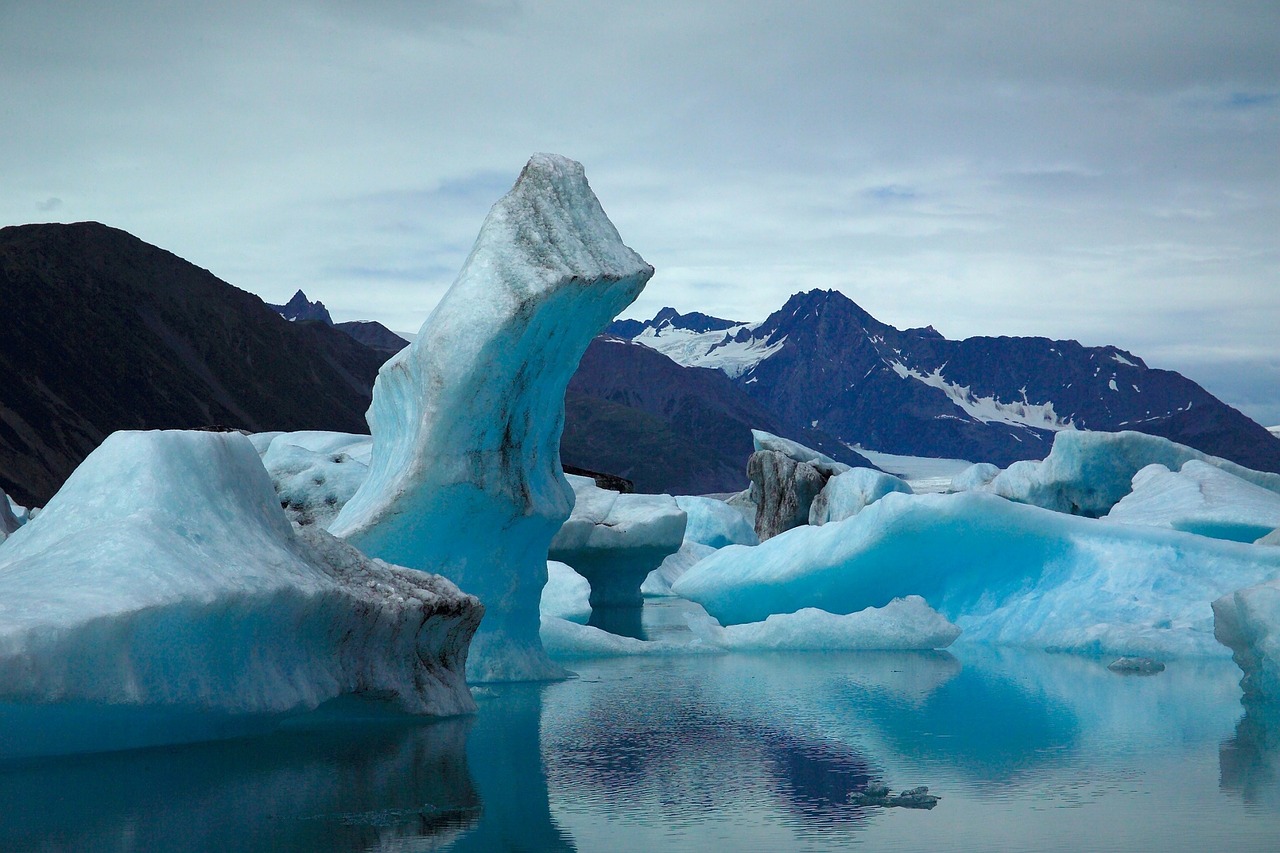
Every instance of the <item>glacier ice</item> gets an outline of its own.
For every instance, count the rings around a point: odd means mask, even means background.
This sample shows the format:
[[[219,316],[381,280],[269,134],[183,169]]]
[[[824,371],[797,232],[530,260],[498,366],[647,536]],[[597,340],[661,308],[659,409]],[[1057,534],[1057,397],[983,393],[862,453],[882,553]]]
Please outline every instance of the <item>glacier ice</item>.
[[[603,657],[649,655],[661,656],[713,652],[718,653],[721,649],[696,643],[682,643],[663,640],[643,640],[633,637],[617,635],[595,627],[544,614],[541,621],[541,640],[547,652],[558,659],[589,657]]]
[[[540,612],[542,616],[557,617],[585,625],[591,614],[590,596],[591,588],[586,578],[575,572],[571,566],[557,561],[547,561],[548,581],[542,592],[540,600]]]
[[[850,470],[851,466],[835,461],[828,456],[792,440],[775,435],[762,430],[752,429],[754,451],[771,451],[779,453],[799,463],[805,463],[816,469],[826,478]]]
[[[831,477],[810,505],[808,524],[817,526],[851,517],[889,493],[898,492],[909,494],[913,493],[911,487],[898,477],[868,468],[854,468]]]
[[[846,521],[791,530],[753,548],[731,545],[701,560],[673,584],[673,593],[700,603],[723,624],[748,623],[811,606],[837,614],[883,605],[897,597],[918,594],[964,631],[966,640],[1095,653],[1167,656],[1222,654],[1214,640],[1210,602],[1230,591],[1280,575],[1280,550],[1215,540],[1186,533],[1070,516],[1008,501],[977,491],[950,495],[889,494]]]
[[[367,477],[372,440],[370,436],[328,432],[308,431],[276,434],[261,452],[262,461],[271,477],[282,507],[293,522],[303,525],[315,524],[326,529]]]
[[[614,607],[638,607],[642,605],[641,587],[647,576],[661,564],[666,557],[680,549],[685,534],[687,515],[670,495],[624,494],[598,487],[592,478],[566,474],[575,496],[575,503],[571,514],[551,541],[549,559],[566,563],[589,581],[591,608]]]
[[[754,545],[760,543],[754,530],[739,510],[716,498],[696,496],[677,496],[675,500],[680,509],[686,513],[688,518],[683,541],[718,548],[731,544]]]
[[[1212,603],[1215,620],[1215,634],[1218,640],[1230,649],[1234,660],[1244,673],[1241,684],[1246,700],[1252,702],[1280,703],[1280,579],[1273,579],[1226,594]]]
[[[976,463],[964,469],[952,477],[948,490],[955,492],[981,489],[985,487],[1001,473],[1001,468],[991,463]]]
[[[101,703],[149,708],[198,709],[219,713],[258,714],[307,709],[343,694],[373,694],[393,699],[410,712],[450,716],[475,709],[462,675],[469,641],[484,611],[479,602],[443,578],[371,560],[318,528],[294,528],[279,507],[269,479],[249,439],[237,433],[158,431],[115,433],[85,459],[38,517],[18,531],[0,551],[0,695],[6,703]]]
[[[1177,473],[1158,463],[1145,467],[1133,476],[1132,491],[1113,507],[1106,517],[1117,522],[1169,528],[1232,541],[1253,542],[1280,526],[1280,495],[1246,481],[1230,473],[1197,460],[1189,460]]]
[[[733,650],[770,651],[793,650],[924,650],[946,648],[960,636],[962,630],[934,610],[919,595],[894,599],[881,608],[870,607],[850,614],[838,615],[814,608],[805,608],[793,613],[769,615],[764,621],[722,627],[710,616],[690,617],[689,624],[694,634],[705,644]]]
[[[672,595],[671,585],[693,565],[716,551],[716,548],[686,538],[678,550],[666,557],[658,567],[650,573],[641,586],[642,595],[655,597]]]
[[[1065,513],[1097,517],[1105,514],[1129,492],[1134,475],[1148,464],[1160,464],[1171,470],[1179,470],[1187,461],[1196,460],[1211,465],[1268,490],[1280,493],[1280,475],[1254,471],[1163,438],[1132,431],[1112,432],[1072,431],[1057,432],[1050,454],[1042,461],[1018,461],[992,479],[987,488],[1003,497]]]
[[[654,270],[625,245],[589,187],[580,164],[556,155],[532,156],[511,191],[493,206],[457,279],[423,325],[414,343],[387,361],[379,372],[368,417],[373,440],[369,475],[329,528],[371,556],[444,574],[483,601],[487,612],[467,659],[472,681],[561,678],[564,670],[547,659],[539,639],[539,602],[545,582],[548,546],[573,506],[573,494],[560,469],[559,449],[565,388],[590,340],[640,292]]]

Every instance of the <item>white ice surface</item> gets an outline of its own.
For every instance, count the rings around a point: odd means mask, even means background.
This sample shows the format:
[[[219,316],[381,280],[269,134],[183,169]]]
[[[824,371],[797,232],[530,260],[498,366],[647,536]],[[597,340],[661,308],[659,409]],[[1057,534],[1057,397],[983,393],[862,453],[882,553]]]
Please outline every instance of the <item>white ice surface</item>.
[[[612,634],[595,627],[577,623],[553,616],[543,616],[541,620],[541,639],[547,653],[559,659],[645,655],[659,656],[723,651],[717,647],[709,647],[696,642],[690,643],[644,640]]]
[[[591,606],[589,601],[590,589],[589,581],[566,564],[556,561],[547,561],[548,581],[542,592],[540,603],[540,612],[543,617],[551,616],[585,624],[591,616]]]
[[[909,494],[913,491],[907,483],[898,477],[868,468],[854,468],[833,477],[827,482],[810,507],[809,524],[817,526],[851,517],[887,494],[897,492]]]
[[[449,715],[474,709],[462,673],[468,642],[482,612],[477,601],[443,578],[370,560],[319,529],[297,535],[282,511],[251,441],[236,432],[115,432],[79,466],[40,515],[17,532],[0,551],[0,695],[4,700],[42,703],[76,701],[250,714],[306,709],[343,694],[372,692],[391,697],[412,712]]]
[[[675,500],[680,509],[686,513],[688,519],[683,539],[685,543],[695,543],[716,548],[731,544],[756,545],[759,541],[754,530],[740,511],[719,499],[696,496],[677,496]]]
[[[372,440],[370,436],[322,432],[276,433],[265,449],[260,451],[263,463],[271,477],[282,506],[293,521],[303,525],[316,524],[326,529],[368,476]]]
[[[1280,579],[1240,589],[1219,598],[1212,605],[1215,616],[1215,632],[1218,640],[1232,650],[1233,658],[1244,674],[1241,684],[1247,701],[1263,701],[1280,708]]]
[[[588,185],[581,164],[553,155],[534,155],[511,191],[494,205],[459,276],[426,321],[414,343],[388,360],[379,372],[368,417],[374,441],[369,476],[330,527],[367,553],[400,564],[441,572],[481,598],[487,613],[470,651],[467,675],[474,681],[543,679],[562,676],[563,670],[546,658],[539,640],[539,601],[546,582],[547,547],[573,508],[573,494],[560,469],[559,449],[565,388],[590,340],[640,292],[654,270],[623,243]]]
[[[966,641],[1001,643],[1092,653],[1166,656],[1220,654],[1222,650],[1213,639],[1210,602],[1227,592],[1280,575],[1280,550],[1227,542],[1189,534],[1077,517],[1013,503],[987,494],[973,492],[950,495],[888,495],[847,521],[790,530],[753,548],[728,546],[696,564],[672,586],[675,593],[699,603],[724,624],[754,622],[811,606],[841,614],[883,605],[896,597],[918,594],[964,631]]]
[[[641,586],[641,593],[645,596],[672,596],[671,585],[692,566],[718,549],[692,541],[686,538],[677,551],[664,558],[661,564],[649,574]]]
[[[991,463],[977,463],[956,474],[952,479],[948,490],[957,492],[984,489],[1001,473],[1001,468]]]
[[[1253,542],[1280,526],[1280,495],[1250,483],[1220,469],[1196,460],[1184,463],[1180,472],[1172,472],[1163,465],[1155,464],[1142,469],[1132,478],[1133,490],[1113,507],[1106,517],[1117,522],[1175,529],[1207,536],[1241,542]]]
[[[805,608],[793,613],[772,615],[763,621],[722,627],[709,615],[689,616],[689,625],[694,634],[705,644],[738,651],[829,650],[919,650],[946,648],[960,636],[962,630],[934,610],[919,595],[894,599],[881,608],[869,608],[851,614],[837,615],[813,608]]]
[[[1132,431],[1114,432],[1064,431],[1056,434],[1051,453],[1042,461],[1017,461],[991,481],[988,488],[1001,497],[1066,513],[1096,516],[1104,515],[1131,490],[1133,476],[1149,464],[1160,464],[1171,470],[1179,470],[1189,460],[1199,460],[1273,492],[1280,493],[1280,475],[1255,471],[1162,438]]]
[[[950,491],[953,477],[968,469],[972,465],[969,461],[956,459],[909,456],[885,453],[855,446],[851,448],[866,458],[876,466],[905,480],[916,493],[933,493]]]
[[[825,475],[829,476],[850,470],[851,466],[836,461],[828,456],[792,440],[777,436],[761,430],[752,429],[754,449],[756,452],[765,450],[777,452],[795,461],[809,464]]]

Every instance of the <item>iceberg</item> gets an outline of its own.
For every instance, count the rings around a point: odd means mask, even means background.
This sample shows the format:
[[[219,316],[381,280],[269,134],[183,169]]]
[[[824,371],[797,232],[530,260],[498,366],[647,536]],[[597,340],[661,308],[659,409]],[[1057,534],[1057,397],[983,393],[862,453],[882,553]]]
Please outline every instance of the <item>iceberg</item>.
[[[885,604],[895,598],[918,594],[965,632],[965,641],[997,643],[1085,653],[1166,657],[1222,654],[1214,638],[1210,602],[1235,589],[1280,576],[1280,551],[1184,533],[1071,516],[1015,503],[978,491],[949,495],[889,494],[850,519],[817,527],[795,528],[755,547],[727,546],[699,562],[673,584],[673,592],[700,604],[724,625],[747,623],[811,607],[842,615]]]
[[[271,477],[282,507],[291,520],[303,526],[314,524],[326,529],[367,477],[372,439],[368,436],[350,434],[308,431],[275,434],[261,452],[262,461]]]
[[[577,623],[558,617],[544,615],[541,620],[541,640],[547,652],[557,659],[650,655],[663,656],[712,652],[719,653],[721,649],[696,643],[680,643],[663,640],[646,640],[614,634],[596,627]]]
[[[547,561],[548,581],[542,592],[540,603],[540,614],[544,617],[551,616],[582,624],[587,622],[591,613],[591,606],[589,600],[591,588],[589,582],[566,564],[555,561]]]
[[[942,649],[950,645],[960,636],[962,630],[934,610],[919,595],[894,599],[881,608],[868,608],[851,614],[839,615],[813,608],[805,608],[793,613],[770,615],[765,621],[721,627],[711,616],[689,617],[689,627],[704,644],[739,651],[825,650],[865,650],[869,651]]]
[[[1133,478],[1131,493],[1122,498],[1105,517],[1123,523],[1168,528],[1231,541],[1254,542],[1280,526],[1280,495],[1198,460],[1190,460],[1176,473],[1157,463],[1141,469]]]
[[[991,463],[978,463],[969,466],[952,477],[949,486],[945,491],[957,492],[983,489],[1001,473],[1001,468]]]
[[[484,612],[479,602],[443,578],[370,559],[316,527],[294,528],[280,509],[270,481],[249,439],[238,433],[161,431],[115,433],[85,459],[38,517],[18,531],[0,551],[0,704],[49,706],[78,703],[238,715],[269,714],[310,709],[341,695],[354,694],[394,699],[405,711],[450,716],[475,710],[463,676],[469,641]]]
[[[832,477],[815,498],[810,508],[808,524],[817,526],[851,517],[886,495],[896,492],[912,495],[913,491],[908,484],[898,477],[868,468],[854,468]]]
[[[698,562],[716,551],[713,547],[686,539],[678,550],[664,559],[657,569],[650,573],[641,586],[642,596],[661,597],[673,595],[671,585],[691,567]]]
[[[624,244],[589,187],[580,163],[540,153],[529,160],[512,190],[493,206],[457,279],[423,325],[414,343],[387,361],[378,373],[368,418],[373,440],[369,475],[329,527],[367,554],[393,563],[442,573],[485,602],[486,614],[468,657],[468,677],[474,681],[562,678],[565,671],[546,657],[539,639],[539,602],[547,577],[547,548],[573,507],[573,494],[559,466],[566,386],[590,340],[641,291],[654,270]]]
[[[760,544],[754,530],[739,510],[716,498],[696,496],[677,496],[675,500],[680,509],[686,513],[688,519],[683,539],[687,543],[695,543],[715,549],[732,544],[753,545]]]
[[[1163,438],[1132,431],[1113,433],[1069,430],[1056,433],[1050,454],[1042,461],[1017,461],[989,482],[987,488],[1002,497],[1064,513],[1097,517],[1104,515],[1130,491],[1133,477],[1149,464],[1160,464],[1172,471],[1181,469],[1186,462],[1196,459],[1270,491],[1280,493],[1280,475],[1254,471]]]
[[[1231,650],[1233,659],[1243,672],[1241,686],[1246,701],[1252,703],[1262,702],[1280,709],[1280,667],[1280,580],[1274,579],[1226,594],[1212,603],[1215,622],[1215,637]]]
[[[643,604],[641,586],[648,575],[681,546],[685,533],[687,516],[675,499],[667,495],[623,494],[598,487],[592,478],[566,474],[575,496],[575,503],[571,514],[551,541],[549,555],[551,560],[566,563],[590,582],[590,607],[639,607]]]
[[[21,525],[24,519],[18,517],[24,510],[11,500],[5,492],[0,491],[0,543],[4,542],[8,536],[16,531]]]

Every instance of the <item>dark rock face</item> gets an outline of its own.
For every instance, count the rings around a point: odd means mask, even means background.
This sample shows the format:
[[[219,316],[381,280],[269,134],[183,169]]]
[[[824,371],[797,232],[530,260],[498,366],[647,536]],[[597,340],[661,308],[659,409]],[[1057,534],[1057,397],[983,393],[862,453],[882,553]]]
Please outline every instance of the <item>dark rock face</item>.
[[[300,288],[285,305],[279,305],[269,304],[268,306],[286,319],[292,321],[317,321],[333,327],[333,321],[322,301],[311,302]]]
[[[752,454],[748,463],[748,474],[751,482],[750,497],[756,508],[755,531],[761,542],[785,531],[808,523],[811,506],[829,478],[812,465],[797,461],[778,451],[762,450]]]
[[[787,427],[718,370],[682,367],[658,352],[617,338],[601,337],[591,343],[568,387],[561,453],[565,465],[612,473],[633,481],[636,491],[692,494],[737,491],[747,487],[746,462],[754,450],[751,429],[761,429],[789,437],[851,465],[874,466],[830,437],[808,429]]]
[[[42,506],[83,458],[109,434],[118,429],[194,428],[216,423],[251,431],[313,429],[367,432],[364,416],[376,371],[385,357],[323,323],[289,323],[255,296],[235,288],[202,269],[122,231],[93,223],[18,226],[0,230],[0,483],[21,505]]]
[[[902,454],[964,458],[1006,466],[1017,459],[1042,459],[1049,451],[1055,431],[1069,424],[1081,429],[1112,431],[1130,429],[1161,436],[1258,470],[1280,471],[1280,439],[1176,372],[1149,368],[1140,357],[1114,347],[1085,347],[1076,342],[1042,338],[976,337],[961,341],[946,340],[934,328],[899,330],[875,319],[838,291],[798,293],[762,323],[738,330],[734,341],[769,344],[776,348],[733,382],[788,429],[815,428],[844,442]],[[635,336],[658,321],[652,321],[617,331]]]
[[[350,321],[335,324],[335,328],[339,329],[367,347],[388,354],[395,354],[410,343],[378,322],[370,321]]]

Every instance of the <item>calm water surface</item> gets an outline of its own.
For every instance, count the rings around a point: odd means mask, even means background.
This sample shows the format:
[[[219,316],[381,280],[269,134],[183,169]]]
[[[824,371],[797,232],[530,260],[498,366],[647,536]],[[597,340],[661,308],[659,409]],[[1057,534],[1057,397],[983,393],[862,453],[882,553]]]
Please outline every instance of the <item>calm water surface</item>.
[[[1108,672],[1102,662],[1073,657],[959,647],[952,653],[827,653],[703,656],[577,661],[577,679],[545,686],[515,685],[478,690],[478,716],[424,725],[389,716],[354,720],[348,710],[313,716],[273,735],[217,743],[0,764],[0,851],[648,850],[911,850],[1280,851],[1280,723],[1243,710],[1231,662],[1174,663],[1157,677],[1123,677]],[[851,806],[848,797],[873,781],[900,789],[924,784],[943,798],[933,811]]]

